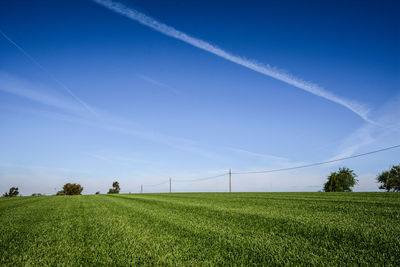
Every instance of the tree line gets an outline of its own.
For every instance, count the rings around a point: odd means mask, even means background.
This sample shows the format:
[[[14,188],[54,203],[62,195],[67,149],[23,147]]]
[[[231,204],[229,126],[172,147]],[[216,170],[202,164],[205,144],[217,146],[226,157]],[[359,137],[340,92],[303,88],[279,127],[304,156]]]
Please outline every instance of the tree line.
[[[58,191],[56,195],[81,195],[82,190],[83,192],[83,188],[81,185],[73,183],[68,183],[64,185],[62,190]],[[120,190],[119,182],[115,181],[112,185],[112,188],[109,189],[108,194],[119,194]],[[99,190],[96,194],[100,194]]]
[[[323,190],[326,192],[351,192],[353,187],[358,183],[357,176],[354,171],[348,168],[342,167],[337,172],[333,172],[328,176],[327,181],[324,185]],[[376,180],[380,184],[379,189],[387,190],[387,192],[391,191],[398,192],[400,191],[400,164],[393,166],[390,170],[384,171],[377,175]]]
[[[353,187],[358,183],[357,176],[354,171],[348,168],[342,167],[337,171],[331,173],[328,177],[326,182],[323,186],[323,191],[328,192],[351,192]],[[379,188],[387,191],[400,192],[400,164],[398,165],[392,166],[392,168],[377,175],[376,180],[380,184]],[[62,190],[58,191],[55,195],[81,195],[83,188],[80,184],[72,183],[68,183],[63,186]],[[8,192],[3,193],[3,197],[15,197],[19,195],[18,187],[11,187]],[[120,190],[119,182],[115,181],[112,185],[107,194],[119,194]],[[45,194],[35,193],[31,196],[40,196]],[[100,194],[99,190],[96,194]]]
[[[55,195],[81,195],[83,188],[80,184],[74,183],[68,183],[63,186],[62,190],[58,191]],[[8,192],[4,193],[2,197],[15,197],[19,195],[19,191],[18,187],[11,187]],[[112,188],[109,189],[108,194],[119,194],[120,190],[120,188],[119,184],[116,180],[112,185]],[[33,193],[32,196],[43,196],[46,194],[37,193]],[[100,194],[99,190],[96,194]]]

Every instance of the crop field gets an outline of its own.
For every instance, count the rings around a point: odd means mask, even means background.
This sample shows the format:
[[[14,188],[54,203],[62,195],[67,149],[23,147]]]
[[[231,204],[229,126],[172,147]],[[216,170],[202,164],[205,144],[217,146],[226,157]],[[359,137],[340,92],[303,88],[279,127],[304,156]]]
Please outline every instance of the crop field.
[[[400,193],[395,193],[174,193],[170,194],[145,194],[21,197],[0,199],[0,265],[196,265],[269,265],[276,264],[319,265],[346,265],[367,264],[400,266]]]

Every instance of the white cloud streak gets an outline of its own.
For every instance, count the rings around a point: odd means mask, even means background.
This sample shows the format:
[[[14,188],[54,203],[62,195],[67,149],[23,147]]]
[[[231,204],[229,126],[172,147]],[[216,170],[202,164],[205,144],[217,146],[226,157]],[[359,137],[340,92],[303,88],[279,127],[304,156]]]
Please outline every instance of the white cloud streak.
[[[255,158],[263,159],[271,161],[275,161],[286,162],[289,160],[287,158],[276,156],[275,155],[263,154],[250,151],[238,148],[229,147],[227,149],[238,154]]]
[[[376,144],[383,146],[389,146],[397,143],[400,138],[400,120],[398,119],[400,116],[400,94],[397,94],[381,107],[376,110],[373,120],[375,123],[372,124],[366,123],[340,142],[340,144],[332,144],[332,147],[338,148],[339,152],[333,157],[327,160],[334,160],[339,158],[351,156],[358,151],[365,148],[370,147],[370,149],[376,149]],[[382,125],[386,125],[383,128]]]
[[[92,109],[99,115],[96,118],[88,117],[85,109],[76,102],[54,94],[47,93],[52,90],[37,84],[32,84],[24,80],[17,77],[0,71],[0,92],[4,92],[54,108],[60,111],[68,113],[69,115],[52,112],[51,113],[43,112],[36,112],[33,110],[25,110],[31,114],[35,114],[53,119],[75,123],[110,131],[126,135],[131,135],[148,141],[165,145],[175,149],[215,160],[219,159],[219,156],[200,147],[198,143],[193,140],[165,135],[157,132],[144,129],[123,118],[114,116],[97,108]]]
[[[232,54],[220,48],[200,39],[195,38],[172,27],[160,22],[155,19],[122,4],[111,0],[91,0],[117,13],[127,17],[137,22],[163,34],[182,41],[200,49],[204,50],[227,60],[257,72],[281,81],[315,95],[331,101],[343,106],[356,114],[364,120],[368,122],[373,123],[368,117],[369,110],[361,104],[354,101],[337,96],[318,85],[310,82],[305,81],[268,65],[263,64],[238,56]]]
[[[30,60],[39,68],[48,75],[54,81],[60,86],[77,102],[81,105],[88,111],[94,115],[96,115],[96,114],[92,108],[84,101],[74,94],[71,89],[62,82],[56,78],[41,64],[34,58],[24,49],[10,38],[10,37],[0,30],[0,34],[15,47],[24,55]]]
[[[149,83],[161,88],[170,90],[172,92],[175,94],[179,93],[178,92],[176,89],[170,86],[158,81],[147,76],[146,75],[138,74],[137,77]]]
[[[0,91],[6,92],[14,95],[28,99],[32,101],[63,110],[69,112],[75,113],[83,111],[83,107],[82,107],[75,102],[68,101],[54,95],[46,93],[46,91],[51,91],[46,88],[38,84],[34,85],[9,74],[0,71]]]

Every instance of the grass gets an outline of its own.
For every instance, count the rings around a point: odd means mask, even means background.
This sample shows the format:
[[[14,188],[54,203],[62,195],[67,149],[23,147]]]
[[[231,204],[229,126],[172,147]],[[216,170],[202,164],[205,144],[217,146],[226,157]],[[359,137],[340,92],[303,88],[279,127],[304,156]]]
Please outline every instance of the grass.
[[[307,265],[400,265],[400,193],[183,193],[179,194],[148,194],[31,197],[0,199],[0,261],[1,265],[182,265],[282,265],[286,264]]]

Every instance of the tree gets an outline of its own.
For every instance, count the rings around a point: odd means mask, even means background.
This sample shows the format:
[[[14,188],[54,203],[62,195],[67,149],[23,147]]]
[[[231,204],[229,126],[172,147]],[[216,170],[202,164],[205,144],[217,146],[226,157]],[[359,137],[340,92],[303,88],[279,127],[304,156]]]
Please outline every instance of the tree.
[[[358,183],[358,179],[354,179],[358,176],[354,173],[354,171],[344,167],[343,168],[339,168],[339,172],[333,172],[328,176],[328,180],[324,185],[324,191],[327,192],[351,192],[352,190],[351,188]]]
[[[63,190],[57,192],[57,195],[81,195],[82,190],[83,192],[83,187],[80,186],[82,185],[76,184],[68,183],[63,186]]]
[[[19,191],[18,187],[12,187],[10,188],[8,194],[7,192],[3,194],[3,197],[14,197],[18,196],[19,192],[18,189]]]
[[[100,194],[100,191],[98,191],[94,194]]]
[[[391,170],[385,171],[384,171],[377,176],[377,182],[382,184],[378,188],[383,189],[389,192],[390,191],[399,192],[400,190],[400,164],[396,166],[392,166]]]
[[[108,194],[118,194],[120,191],[119,183],[116,180],[115,183],[114,181],[112,185],[113,187],[114,188],[110,188],[108,192]]]

